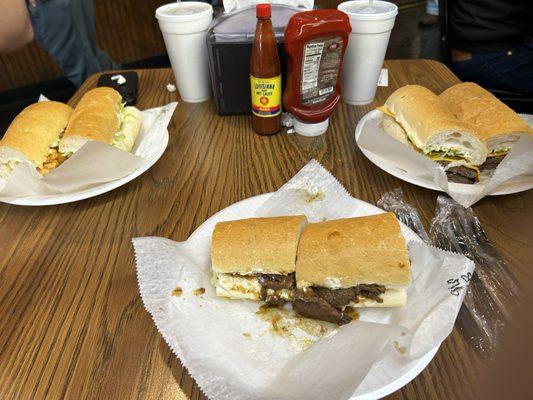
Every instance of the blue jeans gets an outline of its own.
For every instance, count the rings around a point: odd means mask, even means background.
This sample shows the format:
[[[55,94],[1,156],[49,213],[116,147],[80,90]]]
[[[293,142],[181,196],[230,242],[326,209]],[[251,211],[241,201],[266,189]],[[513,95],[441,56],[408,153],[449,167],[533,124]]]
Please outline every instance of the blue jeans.
[[[114,69],[119,69],[120,65],[116,63],[104,52],[96,46],[94,26],[93,0],[38,0],[36,7],[28,5],[31,20],[34,31],[35,38],[59,66],[66,77],[77,87],[81,85],[88,76],[98,72]]]
[[[453,61],[449,64],[452,70],[462,81],[473,81],[486,88],[529,94],[533,94],[533,39],[512,49],[492,53],[480,54],[472,54],[470,60],[462,61]]]
[[[439,11],[438,0],[429,0],[427,1],[426,12],[427,14],[439,16]]]

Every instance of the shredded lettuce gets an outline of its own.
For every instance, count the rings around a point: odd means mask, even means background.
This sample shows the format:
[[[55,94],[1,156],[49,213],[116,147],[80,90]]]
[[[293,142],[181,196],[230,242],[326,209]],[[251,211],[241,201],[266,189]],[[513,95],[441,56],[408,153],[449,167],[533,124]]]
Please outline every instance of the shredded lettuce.
[[[138,127],[140,124],[140,118],[139,111],[133,107],[123,107],[120,116],[120,124],[119,129],[115,134],[113,140],[112,145],[125,151],[130,151],[134,144],[137,135]]]
[[[467,156],[466,152],[456,149],[443,146],[433,145],[428,148],[429,151],[426,154],[433,158],[438,158],[436,157],[445,158],[452,158],[461,159]]]

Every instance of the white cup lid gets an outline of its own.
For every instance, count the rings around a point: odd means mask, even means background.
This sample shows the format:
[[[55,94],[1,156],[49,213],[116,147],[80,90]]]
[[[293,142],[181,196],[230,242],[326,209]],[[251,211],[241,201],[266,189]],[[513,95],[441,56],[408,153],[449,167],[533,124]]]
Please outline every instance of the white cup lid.
[[[299,120],[295,118],[293,127],[296,132],[301,135],[311,137],[318,136],[326,132],[329,124],[329,118],[317,123],[306,123]]]
[[[210,4],[196,1],[189,1],[185,2],[177,2],[161,6],[156,9],[156,18],[159,20],[169,22],[188,22],[203,19],[209,16],[213,13],[213,9]]]
[[[376,0],[373,1],[373,5],[371,8],[369,0],[353,0],[344,2],[338,5],[337,9],[349,15],[350,19],[365,20],[376,20],[387,19],[396,16],[398,13],[398,7],[394,4],[386,1]]]

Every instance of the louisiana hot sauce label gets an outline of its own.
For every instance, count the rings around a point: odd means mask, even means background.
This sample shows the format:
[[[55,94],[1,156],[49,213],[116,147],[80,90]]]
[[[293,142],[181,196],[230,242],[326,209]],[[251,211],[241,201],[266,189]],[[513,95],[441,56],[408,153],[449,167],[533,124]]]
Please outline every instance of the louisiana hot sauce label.
[[[280,115],[281,111],[281,75],[271,78],[258,78],[250,75],[252,110],[253,114],[262,117],[271,117]]]

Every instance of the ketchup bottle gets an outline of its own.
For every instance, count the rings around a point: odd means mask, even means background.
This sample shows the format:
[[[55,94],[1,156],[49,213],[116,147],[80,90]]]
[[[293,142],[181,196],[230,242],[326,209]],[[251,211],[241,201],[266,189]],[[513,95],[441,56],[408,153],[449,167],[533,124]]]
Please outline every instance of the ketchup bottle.
[[[278,133],[281,129],[281,67],[271,20],[271,8],[270,4],[259,4],[256,6],[257,22],[254,40],[250,62],[250,76],[252,107],[252,127],[256,133],[264,135],[272,135]]]
[[[288,59],[288,69],[286,86],[283,98],[284,108],[296,117],[294,128],[296,132],[306,136],[316,136],[326,132],[328,125],[328,119],[334,110],[340,99],[341,90],[339,76],[340,78],[343,57],[346,49],[351,28],[348,16],[341,11],[329,9],[323,9],[297,13],[291,17],[285,31],[285,48]]]

